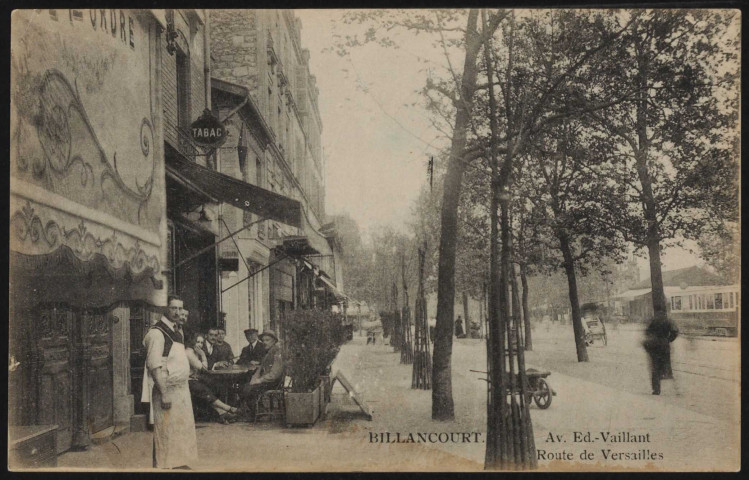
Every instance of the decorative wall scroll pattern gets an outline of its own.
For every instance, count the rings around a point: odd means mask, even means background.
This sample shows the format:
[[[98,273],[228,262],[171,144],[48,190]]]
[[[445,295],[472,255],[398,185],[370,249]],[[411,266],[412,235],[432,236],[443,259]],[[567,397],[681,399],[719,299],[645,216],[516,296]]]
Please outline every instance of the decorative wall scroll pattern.
[[[79,219],[77,226],[68,229],[54,220],[43,221],[36,209],[27,201],[24,206],[12,215],[10,223],[14,235],[13,239],[22,242],[30,242],[38,254],[51,253],[63,246],[69,247],[78,258],[84,261],[93,260],[95,255],[101,255],[105,257],[110,267],[116,269],[128,266],[133,273],[140,273],[149,268],[156,272],[161,272],[157,255],[149,255],[144,250],[139,240],[128,242],[131,238],[112,229],[111,236],[102,238],[92,234],[84,221]]]
[[[118,170],[116,151],[110,162],[81,101],[77,86],[72,85],[62,72],[50,68],[44,74],[35,76],[28,72],[18,72],[17,87],[14,98],[21,124],[26,122],[32,126],[31,130],[20,125],[14,133],[16,145],[20,145],[32,139],[23,137],[35,130],[41,150],[41,156],[32,151],[19,151],[16,156],[19,171],[27,171],[30,165],[32,175],[38,180],[43,180],[53,175],[59,178],[66,178],[76,170],[72,167],[79,166],[81,187],[94,189],[96,181],[94,177],[98,174],[99,187],[103,196],[117,199],[120,194],[136,204],[137,210],[133,218],[139,224],[143,223],[143,209],[151,197],[156,164],[152,149],[154,134],[151,121],[144,117],[141,121],[138,142],[145,159],[150,161],[150,169],[139,181],[136,177],[134,188],[126,184]],[[96,153],[85,153],[88,145],[92,146]],[[20,111],[25,104],[31,111]],[[30,98],[39,99],[35,103]]]

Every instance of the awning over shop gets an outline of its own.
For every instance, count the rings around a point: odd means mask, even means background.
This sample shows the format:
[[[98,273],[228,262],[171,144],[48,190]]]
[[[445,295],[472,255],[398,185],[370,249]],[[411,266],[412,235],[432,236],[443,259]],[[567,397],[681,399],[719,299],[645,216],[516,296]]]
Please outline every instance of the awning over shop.
[[[317,278],[324,284],[325,288],[333,294],[337,300],[342,302],[347,300],[349,298],[337,289],[335,285],[334,285],[327,279],[325,275],[321,275]]]
[[[305,222],[300,202],[276,193],[220,173],[190,161],[180,156],[169,156],[166,166],[167,172],[194,185],[207,195],[219,201],[253,213],[265,218],[278,221],[287,225],[302,229]]]

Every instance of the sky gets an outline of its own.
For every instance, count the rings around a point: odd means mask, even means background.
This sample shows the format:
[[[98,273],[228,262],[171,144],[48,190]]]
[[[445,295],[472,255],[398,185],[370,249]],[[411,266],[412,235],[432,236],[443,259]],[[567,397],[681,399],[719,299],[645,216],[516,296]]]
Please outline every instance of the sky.
[[[424,86],[429,70],[436,71],[446,66],[443,52],[431,44],[433,40],[424,36],[403,38],[398,49],[370,45],[353,48],[345,58],[328,49],[335,43],[334,34],[363,34],[365,27],[341,23],[342,10],[297,10],[296,14],[302,21],[302,45],[310,50],[310,71],[316,77],[319,90],[319,108],[323,123],[322,141],[326,163],[326,213],[331,214],[348,213],[357,223],[365,238],[369,232],[388,225],[407,234],[412,205],[426,181],[426,165],[430,154],[434,154],[445,142],[440,133],[433,128],[417,91]],[[676,269],[704,263],[687,250],[672,248],[663,251],[663,270]],[[642,278],[649,277],[648,259],[646,255],[638,259]],[[452,62],[459,63],[463,59],[457,55]]]
[[[326,162],[326,210],[328,214],[349,213],[364,233],[386,225],[405,232],[412,205],[426,179],[426,167],[429,155],[436,150],[428,145],[440,134],[432,129],[427,114],[420,106],[421,97],[415,92],[425,84],[424,63],[412,52],[417,49],[422,57],[434,56],[438,62],[441,56],[432,54],[427,40],[409,41],[408,49],[388,49],[372,45],[354,48],[346,58],[325,50],[333,45],[335,32],[362,32],[362,28],[341,24],[341,10],[296,11],[302,22],[302,43],[311,52],[310,69],[317,79],[320,92],[319,106],[323,124],[323,145]]]

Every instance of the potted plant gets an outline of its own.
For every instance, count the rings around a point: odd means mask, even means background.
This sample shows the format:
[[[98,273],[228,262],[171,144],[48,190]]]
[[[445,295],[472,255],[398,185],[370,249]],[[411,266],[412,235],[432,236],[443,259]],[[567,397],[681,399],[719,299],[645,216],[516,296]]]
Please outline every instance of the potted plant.
[[[325,409],[325,386],[320,377],[329,374],[329,366],[333,361],[345,339],[341,315],[329,311],[315,310],[296,310],[287,313],[284,319],[285,355],[288,372],[292,380],[291,390],[286,397],[286,422],[290,425],[312,425]]]

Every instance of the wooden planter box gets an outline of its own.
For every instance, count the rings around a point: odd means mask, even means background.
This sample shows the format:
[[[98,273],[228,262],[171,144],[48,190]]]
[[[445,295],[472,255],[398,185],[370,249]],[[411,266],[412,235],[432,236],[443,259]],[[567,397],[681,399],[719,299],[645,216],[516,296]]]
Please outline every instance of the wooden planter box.
[[[286,407],[286,421],[287,425],[305,425],[309,426],[313,425],[320,416],[321,393],[321,389],[319,386],[311,392],[297,393],[286,393],[285,403]]]

